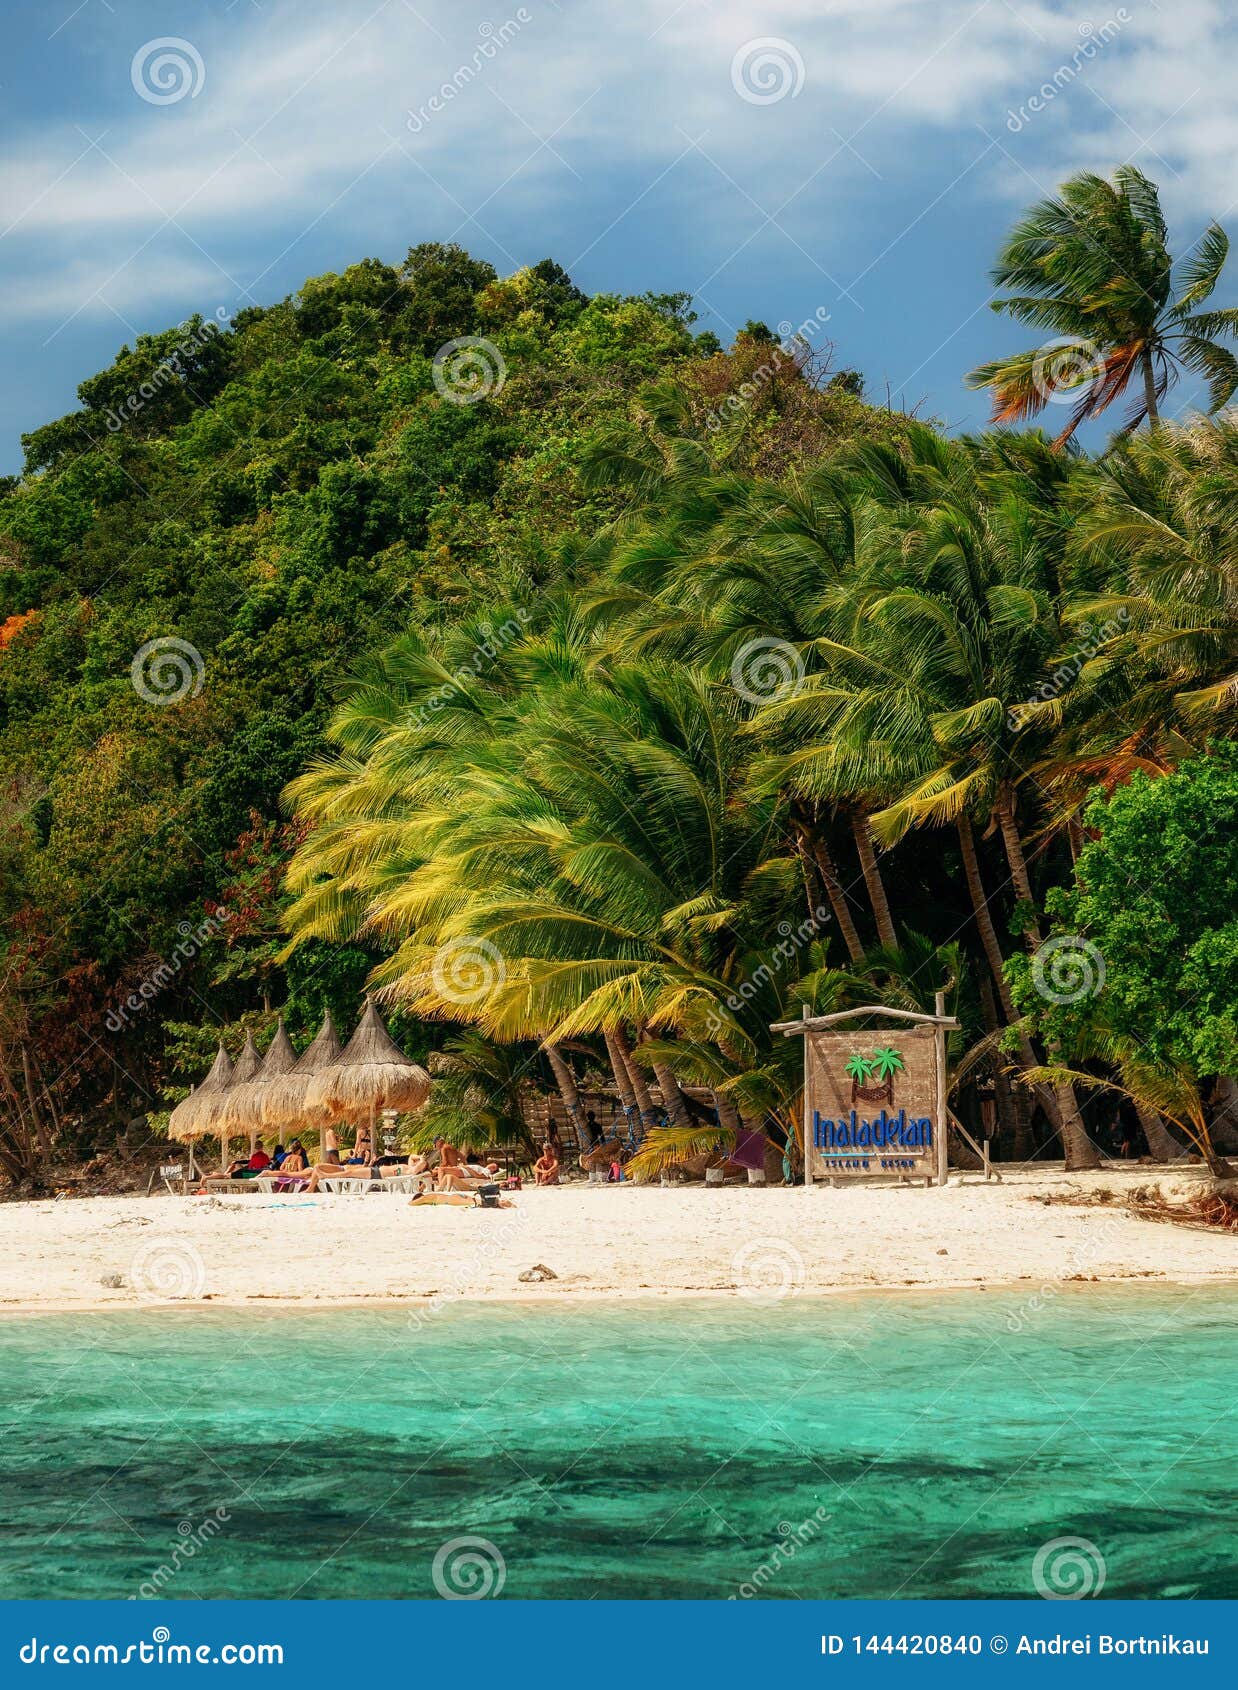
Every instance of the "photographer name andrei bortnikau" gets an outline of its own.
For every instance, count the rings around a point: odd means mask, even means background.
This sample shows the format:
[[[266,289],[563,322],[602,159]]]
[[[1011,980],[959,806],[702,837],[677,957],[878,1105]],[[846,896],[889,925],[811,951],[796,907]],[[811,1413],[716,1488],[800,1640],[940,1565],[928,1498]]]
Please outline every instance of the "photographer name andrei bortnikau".
[[[851,1655],[916,1655],[933,1656],[982,1654],[1055,1657],[1071,1655],[1122,1656],[1209,1656],[1210,1640],[1205,1637],[1187,1637],[1174,1634],[1120,1636],[1104,1633],[1079,1636],[1056,1634],[1040,1638],[1022,1634],[1013,1639],[1002,1634],[944,1634],[821,1635],[821,1654],[830,1656]]]

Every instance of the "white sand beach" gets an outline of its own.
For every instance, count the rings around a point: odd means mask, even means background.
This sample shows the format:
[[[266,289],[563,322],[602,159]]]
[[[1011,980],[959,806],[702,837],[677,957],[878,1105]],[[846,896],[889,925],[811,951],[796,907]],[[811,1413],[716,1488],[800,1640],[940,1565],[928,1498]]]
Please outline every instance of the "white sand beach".
[[[899,1287],[922,1290],[1024,1284],[1032,1295],[1042,1286],[1081,1281],[1238,1282],[1238,1240],[1224,1232],[1140,1220],[1127,1213],[1120,1199],[1158,1175],[1146,1167],[1079,1175],[1053,1170],[1007,1172],[1003,1185],[956,1173],[948,1189],[572,1186],[515,1193],[512,1210],[414,1209],[396,1193],[306,1199],[118,1197],[0,1205],[0,1312],[93,1307],[331,1305],[365,1300],[608,1296],[695,1293],[776,1295],[785,1290],[818,1293]],[[540,1263],[553,1270],[554,1279],[530,1285],[519,1276]],[[1083,1200],[1103,1188],[1119,1200],[1100,1208]]]

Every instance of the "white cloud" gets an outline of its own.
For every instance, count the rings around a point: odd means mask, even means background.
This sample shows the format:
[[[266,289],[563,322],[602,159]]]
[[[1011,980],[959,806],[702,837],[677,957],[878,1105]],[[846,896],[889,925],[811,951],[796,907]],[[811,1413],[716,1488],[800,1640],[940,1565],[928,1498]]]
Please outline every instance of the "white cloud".
[[[356,200],[381,188],[406,217],[447,195],[482,225],[495,222],[495,189],[504,206],[570,205],[583,249],[617,214],[596,185],[624,171],[636,195],[681,155],[690,135],[765,208],[777,206],[847,141],[879,176],[910,175],[948,154],[925,204],[985,148],[981,128],[1001,143],[981,165],[991,192],[1026,200],[1084,162],[1104,168],[1132,154],[1163,182],[1169,204],[1190,222],[1230,209],[1237,124],[1229,98],[1238,68],[1238,34],[1214,0],[1096,2],[1090,13],[1050,0],[845,0],[744,4],[737,0],[633,0],[554,7],[545,1],[391,0],[377,8],[286,2],[214,17],[194,38],[207,70],[199,96],[163,107],[143,102],[128,83],[132,27],[117,15],[101,21],[99,110],[39,126],[0,150],[0,231],[25,285],[18,308],[56,313],[81,306],[97,289],[118,308],[219,281],[208,260],[244,247],[257,277],[316,219],[347,221]],[[771,104],[745,104],[732,87],[732,58],[747,41],[774,36],[790,41],[806,68],[801,92]],[[1080,53],[1086,25],[1096,32],[1117,18],[1114,38],[1085,57],[1059,104],[1011,136],[1006,114]],[[866,166],[844,150],[822,175],[839,221],[873,188]],[[689,218],[709,216],[678,178],[702,165],[690,152],[664,189]],[[170,216],[172,235],[194,257],[133,257]],[[91,253],[64,266],[56,258],[68,240]],[[445,82],[455,86],[438,111],[425,110]],[[409,111],[423,113],[417,134],[406,125]]]

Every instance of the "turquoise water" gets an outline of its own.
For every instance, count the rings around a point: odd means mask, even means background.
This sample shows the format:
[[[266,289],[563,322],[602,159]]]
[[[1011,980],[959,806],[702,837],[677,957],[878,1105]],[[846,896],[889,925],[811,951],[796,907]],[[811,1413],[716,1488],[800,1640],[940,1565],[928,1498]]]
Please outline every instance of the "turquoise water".
[[[94,1314],[0,1321],[0,1568],[5,1596],[422,1597],[434,1595],[432,1561],[444,1544],[469,1534],[495,1546],[509,1597],[767,1597],[1032,1595],[1031,1558],[1047,1540],[1080,1535],[1104,1554],[1107,1596],[1238,1597],[1238,1535],[1235,1470],[1238,1296],[1234,1292],[1085,1288],[1053,1296],[1039,1311],[1004,1293],[793,1300],[767,1306],[715,1301],[574,1307],[457,1305],[414,1321],[400,1312]]]

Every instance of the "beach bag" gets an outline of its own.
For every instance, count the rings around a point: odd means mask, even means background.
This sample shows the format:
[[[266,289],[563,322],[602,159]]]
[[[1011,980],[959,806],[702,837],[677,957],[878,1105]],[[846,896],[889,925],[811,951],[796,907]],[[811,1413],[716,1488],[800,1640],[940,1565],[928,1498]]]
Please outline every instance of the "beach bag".
[[[500,1187],[496,1184],[488,1184],[480,1187],[476,1193],[481,1207],[497,1207],[500,1199]]]

